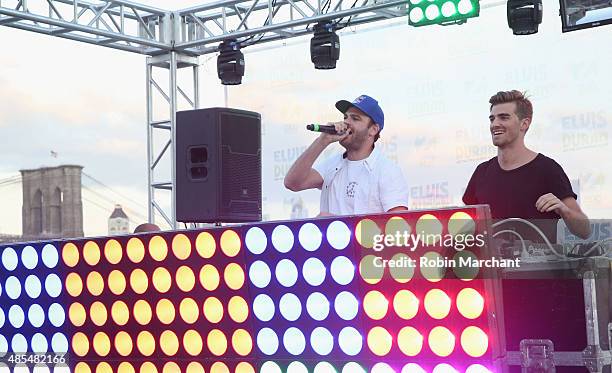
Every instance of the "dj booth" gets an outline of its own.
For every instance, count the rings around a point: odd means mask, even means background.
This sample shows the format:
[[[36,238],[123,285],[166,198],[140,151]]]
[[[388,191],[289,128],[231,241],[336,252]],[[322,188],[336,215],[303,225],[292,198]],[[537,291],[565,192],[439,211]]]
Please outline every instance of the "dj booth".
[[[469,206],[460,208],[373,215],[322,218],[297,221],[279,221],[190,230],[5,245],[0,247],[0,372],[157,373],[343,372],[404,373],[477,373],[519,371],[577,371],[610,372],[609,259],[587,258],[547,263],[521,263],[520,257],[501,255],[495,243],[488,206]]]

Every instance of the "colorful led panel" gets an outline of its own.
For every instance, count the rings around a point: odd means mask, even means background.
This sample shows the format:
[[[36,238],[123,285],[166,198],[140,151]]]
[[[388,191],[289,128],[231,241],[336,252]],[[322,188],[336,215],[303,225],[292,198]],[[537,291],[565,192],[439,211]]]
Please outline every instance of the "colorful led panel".
[[[488,208],[476,206],[459,209],[237,225],[208,229],[0,246],[0,355],[4,358],[18,354],[25,356],[66,354],[67,362],[0,360],[0,369],[19,372],[47,371],[89,373],[209,373],[277,372],[294,373],[422,372],[433,373],[453,372],[484,373],[492,370],[498,355],[498,330],[490,315],[493,303],[488,292],[496,279],[484,270],[451,267],[448,261],[465,257],[464,261],[487,258],[490,223]],[[463,236],[471,234],[475,238],[468,243]]]

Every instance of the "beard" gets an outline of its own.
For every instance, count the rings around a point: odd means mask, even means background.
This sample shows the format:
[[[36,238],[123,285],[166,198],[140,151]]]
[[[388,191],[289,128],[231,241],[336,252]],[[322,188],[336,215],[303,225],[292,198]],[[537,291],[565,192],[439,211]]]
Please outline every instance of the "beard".
[[[362,131],[358,132],[354,131],[346,138],[340,141],[340,145],[344,147],[347,150],[359,150],[368,139],[368,130],[367,128]]]

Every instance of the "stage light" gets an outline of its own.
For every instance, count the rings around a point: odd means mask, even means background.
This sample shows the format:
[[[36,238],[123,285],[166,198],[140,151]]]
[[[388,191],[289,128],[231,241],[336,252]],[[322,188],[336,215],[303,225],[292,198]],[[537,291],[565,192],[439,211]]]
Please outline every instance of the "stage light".
[[[370,219],[361,219],[357,224],[355,228],[355,236],[358,243],[365,248],[371,249],[374,245],[374,237],[381,233],[380,229],[374,221]]]
[[[507,5],[507,15],[508,25],[513,31],[513,35],[527,35],[537,33],[539,24],[542,22],[542,0],[508,0]]]
[[[451,307],[451,300],[449,296],[443,291],[439,289],[431,289],[426,295],[424,301],[424,305],[425,309],[430,316],[435,319],[439,320],[445,318],[449,314]]]
[[[17,353],[25,353],[28,349],[28,343],[26,339],[23,335],[18,333],[14,335],[11,341],[11,344],[12,352]]]
[[[281,253],[285,253],[289,252],[292,248],[294,244],[294,237],[293,233],[290,228],[284,225],[279,225],[272,231],[272,243],[274,247],[277,251]]]
[[[32,246],[27,246],[22,249],[21,256],[21,260],[25,268],[29,269],[30,270],[34,269],[37,266],[38,262],[38,256],[35,250]]]
[[[148,247],[149,254],[154,260],[159,262],[164,260],[167,256],[168,252],[168,247],[166,242],[163,237],[159,236],[155,236],[150,239]]]
[[[68,348],[68,341],[65,335],[61,333],[58,332],[53,335],[51,343],[52,349],[53,352],[60,353],[65,353],[69,351]]]
[[[337,250],[342,250],[346,248],[350,242],[351,236],[351,231],[345,223],[341,221],[337,220],[328,225],[326,233],[327,240],[332,247]]]
[[[394,369],[392,367],[385,363],[379,362],[374,365],[371,370],[371,373],[396,373]]]
[[[295,356],[302,354],[306,346],[306,342],[304,334],[297,328],[293,327],[289,327],[283,336],[283,344],[286,350],[291,354]]]
[[[318,355],[325,356],[329,354],[332,350],[334,345],[334,340],[333,336],[329,330],[323,327],[316,327],[312,332],[310,336],[310,344],[312,348]]]
[[[463,349],[469,356],[474,357],[480,357],[485,354],[488,348],[488,337],[486,333],[481,329],[475,326],[469,326],[462,332],[461,337],[461,345]]]
[[[117,270],[113,270],[108,277],[108,286],[111,292],[116,295],[121,295],[125,291],[126,287],[126,280],[124,275],[121,271]],[[77,295],[72,295],[75,296]]]
[[[18,257],[14,249],[10,247],[4,250],[2,254],[2,263],[6,270],[11,271],[15,270],[17,266],[18,262]]]
[[[104,282],[102,277],[99,273],[94,271],[89,273],[86,280],[86,285],[89,292],[94,296],[98,296],[103,292],[104,286]]]
[[[98,355],[102,357],[107,356],[110,351],[110,346],[111,346],[109,337],[103,332],[97,332],[94,336],[92,344],[94,350]]]
[[[426,373],[426,371],[419,365],[415,363],[408,363],[402,368],[401,373]]]
[[[196,241],[196,250],[201,257],[205,259],[211,258],[214,254],[216,250],[216,242],[213,236],[208,232],[202,232],[197,236]]]
[[[456,277],[464,281],[470,281],[474,279],[478,276],[479,270],[478,266],[464,266],[457,266],[453,267],[453,272],[455,273]],[[464,263],[472,262],[478,259],[476,255],[471,252],[467,250],[464,250],[459,252],[454,255],[453,259],[457,263],[462,263],[462,259]]]
[[[313,29],[314,33],[313,37],[310,42],[310,50],[311,60],[315,67],[315,69],[336,69],[336,62],[338,61],[340,52],[340,43],[339,38],[334,29],[334,23],[330,21],[324,21],[316,24]]]
[[[363,337],[358,330],[352,327],[344,327],[340,332],[338,338],[338,343],[342,351],[346,354],[350,356],[355,356],[360,353],[363,347]]]
[[[287,368],[287,373],[308,373],[308,369],[303,363],[296,361],[294,361],[289,364]]]
[[[324,265],[319,258],[311,257],[305,261],[303,266],[302,271],[303,276],[307,283],[313,286],[320,286],[324,282],[326,275],[326,269]]]
[[[314,292],[307,299],[306,306],[308,313],[314,320],[319,321],[326,319],[329,314],[330,307],[328,299],[322,294],[318,292]]]
[[[334,301],[334,308],[338,316],[342,319],[348,321],[353,320],[356,316],[358,312],[359,303],[355,296],[351,292],[343,291],[337,295]]]
[[[480,8],[479,0],[431,0],[427,1],[411,0],[409,14],[409,24],[413,26],[420,26],[436,24],[440,24],[444,25],[465,23],[468,18],[478,17]]]
[[[96,242],[92,241],[85,242],[83,249],[83,258],[85,262],[91,266],[95,266],[99,263],[101,255],[100,249]]]
[[[315,366],[313,370],[313,373],[337,373],[337,372],[334,367],[330,363],[326,362],[320,362],[315,365]]]
[[[390,352],[392,345],[393,340],[391,335],[384,327],[376,326],[370,330],[367,336],[367,343],[369,348],[371,352],[378,356],[385,356]]]
[[[435,263],[435,265],[421,265],[420,268],[422,276],[427,280],[434,283],[441,281],[442,278],[444,278],[446,269],[443,265],[439,265],[436,263],[443,263],[444,258],[437,252],[431,251],[424,254],[423,256],[428,263]]]
[[[82,357],[86,355],[89,351],[90,345],[89,340],[85,334],[81,332],[78,332],[73,335],[72,342],[72,351],[78,356]]]
[[[275,363],[271,361],[267,361],[262,364],[260,371],[260,373],[282,373],[282,371],[280,367]]]
[[[223,305],[218,298],[214,297],[209,297],[204,301],[203,309],[204,315],[208,321],[214,324],[218,323],[222,320],[224,313]]]
[[[253,311],[257,319],[262,320],[260,321],[266,322],[270,321],[273,317],[275,312],[275,308],[273,300],[268,295],[264,294],[260,294],[253,300]]]
[[[239,296],[233,296],[230,300],[228,304],[228,313],[230,317],[234,322],[239,323],[245,322],[249,314],[249,309],[245,299]]]
[[[261,261],[256,261],[249,267],[249,278],[251,282],[255,286],[261,289],[267,287],[271,280],[271,272],[269,266],[265,262]]]
[[[133,309],[134,318],[138,324],[145,326],[151,321],[152,317],[152,311],[150,306],[147,301],[141,299],[135,302]]]
[[[44,322],[45,318],[45,314],[41,306],[37,304],[32,304],[34,305],[31,305],[28,311],[28,319],[30,323],[33,327],[37,328],[41,327]]]
[[[129,310],[125,302],[121,301],[115,301],[111,308],[111,316],[113,320],[117,325],[122,326],[126,324],[129,320],[129,314],[130,316]],[[75,325],[78,326],[80,325]]]
[[[240,51],[241,45],[234,39],[230,39],[222,42],[219,46],[219,51],[220,53],[217,59],[217,71],[218,77],[223,85],[240,85],[245,72],[245,62],[243,53]]]
[[[238,355],[243,356],[247,356],[252,350],[253,345],[253,341],[250,334],[246,330],[242,329],[239,329],[233,332],[232,339],[232,346],[234,350]],[[246,367],[242,369],[246,369]]]
[[[430,331],[428,339],[429,344],[431,351],[438,356],[442,357],[446,357],[450,355],[453,351],[455,346],[455,336],[445,327],[441,326],[437,326]]]
[[[199,362],[195,361],[194,361],[190,363],[189,363],[186,369],[186,373],[204,373],[205,371],[203,367]]]
[[[381,281],[384,274],[384,266],[375,265],[377,257],[373,255],[365,255],[361,260],[359,264],[359,270],[361,278],[367,283],[371,285],[375,285]]]
[[[33,352],[41,354],[42,353],[46,353],[48,350],[48,344],[47,340],[43,334],[39,333],[35,333],[33,336],[30,344]]]
[[[344,256],[339,256],[334,258],[331,264],[330,270],[333,280],[340,285],[347,285],[353,280],[354,276],[355,268],[351,260]]]
[[[300,228],[298,236],[299,241],[302,247],[306,250],[311,252],[316,250],[320,247],[322,240],[322,234],[319,228],[315,224],[311,223],[306,223]]]
[[[363,301],[363,305],[365,312],[371,319],[376,320],[380,320],[386,316],[388,309],[388,305],[389,303],[385,296],[379,291],[374,290],[367,293]]]
[[[213,355],[218,356],[222,356],[227,351],[228,343],[227,339],[225,335],[221,330],[217,329],[212,329],[214,330],[210,331],[207,337],[207,346],[209,350]]]
[[[300,299],[295,295],[291,293],[287,293],[282,296],[279,303],[279,309],[282,316],[287,320],[291,322],[296,321],[300,317],[302,310]]]
[[[407,265],[403,265],[404,263],[408,263],[409,256],[403,253],[396,253],[391,259],[393,263],[402,263],[402,265],[395,266],[389,267],[389,271],[393,279],[400,284],[404,284],[410,281],[414,275],[415,270],[414,266]]]
[[[483,312],[484,308],[484,299],[479,292],[472,288],[464,288],[458,293],[456,301],[459,312],[465,317],[469,319],[475,319],[479,317]]]
[[[439,243],[443,229],[443,225],[438,219],[438,218],[431,214],[423,214],[417,221],[415,231],[416,234],[420,234],[423,238],[423,243],[427,245],[433,245]]]
[[[362,366],[355,362],[350,362],[345,365],[344,366],[341,373],[366,373],[366,371]]]
[[[126,249],[127,255],[132,262],[136,264],[140,263],[144,259],[145,251],[144,244],[139,238],[133,237],[128,241]]]
[[[261,228],[257,227],[251,227],[247,232],[245,238],[245,242],[248,250],[253,254],[258,255],[264,252],[267,246],[267,237],[265,233]]]
[[[157,373],[157,369],[153,363],[149,362],[145,362],[141,365],[140,369],[140,373]]]
[[[6,294],[9,298],[14,300],[18,298],[21,294],[22,289],[21,288],[21,284],[19,280],[15,276],[11,276],[7,278],[5,285],[5,290]]]
[[[221,251],[229,257],[235,257],[239,252],[241,248],[241,239],[235,231],[231,230],[227,230],[222,233],[220,240]]]
[[[80,258],[78,249],[74,243],[68,243],[63,246],[62,253],[62,259],[67,266],[72,267],[76,266]],[[4,257],[8,250],[12,250],[11,248],[4,250],[3,257],[3,263],[5,262]],[[11,269],[4,264],[6,268],[10,271]],[[16,262],[16,253],[15,255],[15,264]]]
[[[166,293],[170,289],[172,280],[169,271],[163,267],[159,267],[154,270],[152,277],[152,282],[154,287],[158,292],[162,293]]]
[[[200,354],[202,350],[203,346],[203,341],[201,335],[197,331],[193,330],[188,330],[183,337],[183,347],[188,354],[192,356],[196,356]]]
[[[116,334],[114,339],[114,343],[115,349],[119,355],[124,356],[124,357],[130,355],[133,349],[133,342],[129,334],[125,331],[121,331]]]
[[[125,362],[121,362],[123,363],[120,363],[117,369],[117,373],[136,373],[135,369],[134,368],[131,363]]]
[[[460,211],[452,214],[449,219],[448,226],[448,230],[449,234],[454,235],[473,235],[476,229],[476,225],[474,221],[470,215],[462,211]]]
[[[61,305],[57,303],[52,303],[54,304],[51,304],[48,310],[48,314],[47,316],[52,325],[59,328],[60,327],[64,324],[66,315],[64,309]]]
[[[172,250],[176,258],[180,260],[184,260],[188,258],[191,253],[191,243],[189,239],[186,235],[182,234],[177,234],[172,240]]]
[[[137,336],[137,347],[141,354],[145,356],[150,356],[154,353],[156,345],[155,340],[153,336],[150,332],[146,331],[141,331]]]
[[[82,326],[85,322],[86,318],[86,312],[84,306],[79,303],[73,303],[69,308],[69,312],[68,312],[70,320],[73,325],[78,327]]]
[[[55,246],[51,244],[47,244],[43,247],[42,251],[42,255],[41,253],[42,260],[45,265],[46,266],[51,269],[56,267],[58,263],[59,259],[59,255],[57,250]]]
[[[194,299],[190,298],[185,298],[180,302],[179,309],[179,313],[183,321],[189,324],[192,324],[196,322],[199,316],[199,309],[198,305]]]
[[[236,263],[231,263],[227,265],[224,271],[224,278],[227,285],[230,289],[235,290],[239,290],[244,284],[245,279],[245,275],[243,270],[241,266]]]
[[[203,288],[209,291],[213,291],[216,290],[220,283],[220,275],[216,267],[210,264],[206,264],[201,268],[199,276],[200,282]]]
[[[104,255],[108,262],[112,264],[116,264],[120,262],[122,258],[122,248],[119,242],[114,239],[110,239],[112,240],[107,241],[104,247]]]
[[[157,317],[163,324],[167,325],[174,321],[175,317],[175,309],[173,303],[169,300],[164,298],[164,299],[159,300],[156,306],[155,311]]]
[[[480,364],[472,364],[466,369],[465,373],[492,373],[491,370],[488,369],[484,366]]]
[[[273,330],[269,328],[264,328],[259,331],[256,339],[258,348],[263,354],[267,355],[271,355],[275,354],[279,346],[279,342],[277,334]]]
[[[401,329],[397,337],[398,341],[398,345],[401,351],[407,356],[413,357],[418,355],[422,349],[424,339],[422,335],[414,328],[410,326],[406,326]]]
[[[298,275],[298,271],[296,266],[291,260],[287,259],[283,259],[277,264],[275,272],[276,278],[281,285],[285,287],[291,287],[296,283]]]
[[[98,301],[96,301],[91,305],[90,310],[90,318],[96,326],[101,326],[105,324],[107,320],[108,315],[107,310],[104,304]]]
[[[443,363],[436,365],[432,371],[432,373],[458,373],[458,371],[452,366],[446,363]]]

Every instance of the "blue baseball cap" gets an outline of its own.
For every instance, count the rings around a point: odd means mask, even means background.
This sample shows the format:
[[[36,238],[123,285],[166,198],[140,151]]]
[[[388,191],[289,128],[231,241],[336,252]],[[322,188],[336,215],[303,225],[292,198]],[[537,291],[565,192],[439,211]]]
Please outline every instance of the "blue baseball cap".
[[[371,118],[375,123],[379,125],[381,131],[384,126],[384,114],[381,108],[378,103],[378,101],[371,97],[366,95],[361,95],[352,102],[345,100],[341,100],[335,103],[336,108],[344,114],[350,107],[355,107],[363,112]]]

